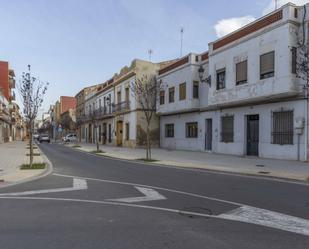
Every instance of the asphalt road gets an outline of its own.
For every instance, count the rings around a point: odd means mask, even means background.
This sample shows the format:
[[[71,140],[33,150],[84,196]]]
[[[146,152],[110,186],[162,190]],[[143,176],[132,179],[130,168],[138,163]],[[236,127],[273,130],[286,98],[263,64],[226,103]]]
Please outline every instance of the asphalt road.
[[[218,248],[281,248],[309,248],[309,186],[299,184],[197,170],[189,170],[149,165],[112,159],[79,152],[61,145],[53,144],[41,144],[41,148],[53,164],[54,170],[52,175],[24,184],[0,189],[0,249],[38,248],[51,249],[75,249],[102,248],[106,249],[175,248],[179,249]]]

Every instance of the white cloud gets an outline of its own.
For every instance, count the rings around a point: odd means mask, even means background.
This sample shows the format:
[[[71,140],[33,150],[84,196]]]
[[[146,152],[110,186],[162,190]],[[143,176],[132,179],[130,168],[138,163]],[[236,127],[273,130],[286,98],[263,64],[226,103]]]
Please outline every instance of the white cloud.
[[[249,23],[254,21],[255,19],[253,16],[249,15],[248,16],[240,17],[225,19],[218,21],[214,28],[215,28],[216,33],[219,38],[228,34],[244,26]]]
[[[299,6],[302,5],[303,5],[309,2],[308,0],[277,0],[277,6],[278,8],[289,2],[291,2]],[[263,11],[263,15],[265,15],[275,10],[275,0],[271,0],[267,6]]]

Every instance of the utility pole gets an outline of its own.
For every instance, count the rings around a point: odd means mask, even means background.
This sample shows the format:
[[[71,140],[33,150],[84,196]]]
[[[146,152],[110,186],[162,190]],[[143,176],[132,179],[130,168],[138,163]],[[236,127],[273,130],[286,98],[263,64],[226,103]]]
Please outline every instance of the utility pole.
[[[149,57],[149,61],[151,61],[151,57],[153,53],[153,50],[151,49],[149,49],[148,52]]]
[[[182,57],[183,43],[183,37],[184,29],[185,28],[181,27],[180,32],[180,57]]]

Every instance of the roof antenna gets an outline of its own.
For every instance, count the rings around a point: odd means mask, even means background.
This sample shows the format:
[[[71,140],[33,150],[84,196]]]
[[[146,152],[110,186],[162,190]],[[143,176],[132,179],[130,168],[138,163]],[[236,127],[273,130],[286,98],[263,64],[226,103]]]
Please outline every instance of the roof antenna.
[[[151,61],[151,57],[153,53],[153,50],[151,49],[149,49],[148,52],[149,57],[149,61]]]
[[[180,43],[180,57],[182,57],[183,43],[183,37],[184,29],[182,26],[180,29],[180,40],[181,38]]]
[[[277,10],[278,6],[278,0],[274,0],[275,2],[275,10]]]

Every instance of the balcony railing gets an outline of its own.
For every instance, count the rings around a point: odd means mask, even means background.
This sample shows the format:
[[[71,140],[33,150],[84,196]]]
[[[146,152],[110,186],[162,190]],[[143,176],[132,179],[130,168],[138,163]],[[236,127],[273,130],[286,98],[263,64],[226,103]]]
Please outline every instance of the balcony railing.
[[[130,101],[124,101],[119,103],[118,103],[113,106],[115,112],[122,112],[130,110]]]
[[[90,122],[94,120],[96,120],[107,117],[112,116],[114,113],[114,105],[112,104],[109,106],[107,106],[99,108],[91,112],[91,113],[80,115],[76,117],[77,123],[77,124],[81,124],[85,122]]]
[[[113,110],[112,105],[110,106],[106,106],[99,108],[94,111],[94,114],[95,118],[101,118],[106,116],[111,115],[113,114]]]
[[[10,86],[11,89],[15,89],[16,82],[14,78],[9,78],[9,82]]]

